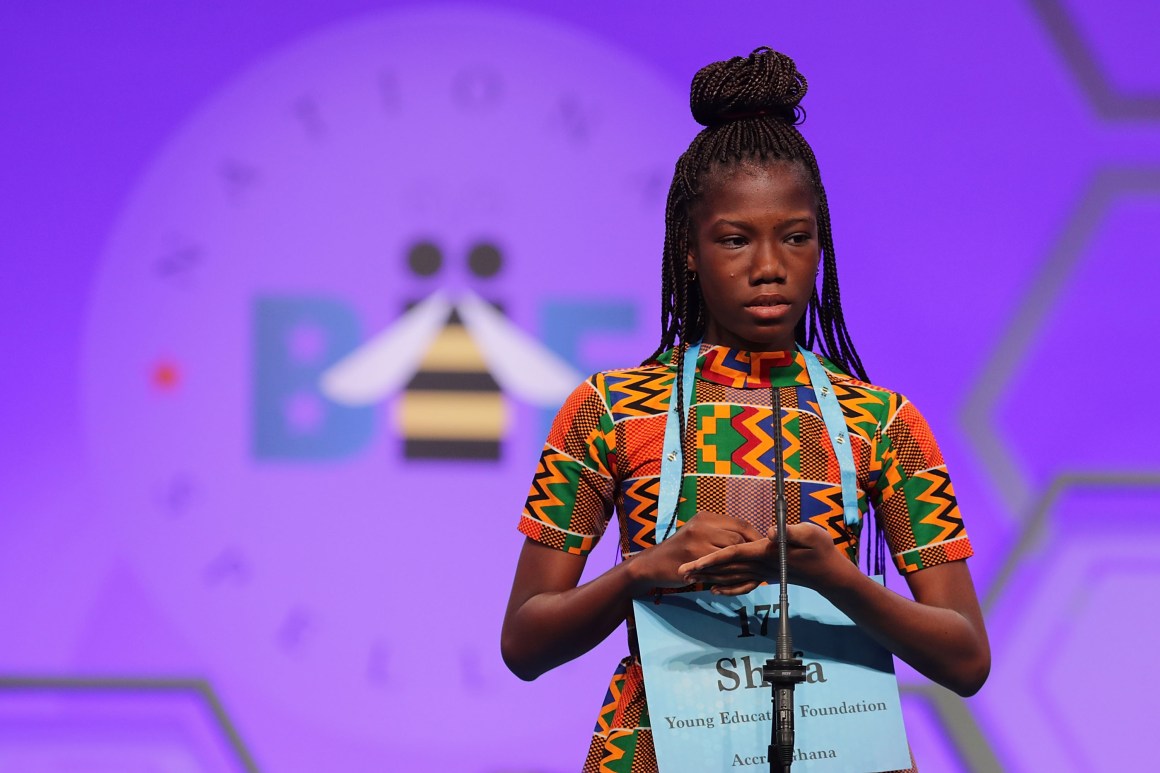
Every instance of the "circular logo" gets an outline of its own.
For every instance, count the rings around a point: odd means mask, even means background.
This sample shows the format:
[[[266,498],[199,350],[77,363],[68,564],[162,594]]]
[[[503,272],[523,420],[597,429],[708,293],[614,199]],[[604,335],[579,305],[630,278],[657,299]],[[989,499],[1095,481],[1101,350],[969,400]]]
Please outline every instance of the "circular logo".
[[[517,519],[550,414],[592,368],[638,363],[654,346],[664,201],[671,168],[694,130],[679,92],[630,58],[573,31],[522,16],[458,9],[372,16],[316,34],[255,65],[201,107],[152,161],[114,231],[93,296],[84,365],[87,433],[107,497],[103,511],[124,530],[127,554],[155,598],[206,660],[220,689],[254,696],[341,731],[420,744],[446,737],[427,702],[434,700],[475,718],[471,734],[498,739],[513,695],[498,658],[498,632],[518,546]],[[243,700],[231,702],[236,713],[261,710]]]

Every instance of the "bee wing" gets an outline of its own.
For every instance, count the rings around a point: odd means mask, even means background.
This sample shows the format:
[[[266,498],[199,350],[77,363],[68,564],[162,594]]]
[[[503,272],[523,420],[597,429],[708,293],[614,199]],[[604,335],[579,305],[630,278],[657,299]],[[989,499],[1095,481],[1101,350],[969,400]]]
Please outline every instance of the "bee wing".
[[[470,292],[457,306],[459,314],[481,352],[490,372],[505,392],[534,405],[555,408],[570,394],[583,377],[567,363],[513,323],[490,305]]]
[[[414,372],[432,340],[438,333],[449,317],[451,306],[442,292],[436,292],[408,311],[395,323],[337,362],[321,374],[319,383],[322,394],[337,403],[352,406],[368,405],[379,401],[401,388]]]

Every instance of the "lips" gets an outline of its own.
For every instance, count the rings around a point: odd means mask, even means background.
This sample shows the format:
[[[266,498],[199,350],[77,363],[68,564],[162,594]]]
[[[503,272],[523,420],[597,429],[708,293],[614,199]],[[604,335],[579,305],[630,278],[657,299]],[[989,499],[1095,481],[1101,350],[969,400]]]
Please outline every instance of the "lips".
[[[780,294],[762,294],[748,301],[745,305],[745,311],[754,322],[760,325],[779,323],[788,317],[792,308],[788,299]]]
[[[767,308],[781,306],[788,306],[790,302],[787,298],[779,294],[762,294],[746,303],[746,308]]]

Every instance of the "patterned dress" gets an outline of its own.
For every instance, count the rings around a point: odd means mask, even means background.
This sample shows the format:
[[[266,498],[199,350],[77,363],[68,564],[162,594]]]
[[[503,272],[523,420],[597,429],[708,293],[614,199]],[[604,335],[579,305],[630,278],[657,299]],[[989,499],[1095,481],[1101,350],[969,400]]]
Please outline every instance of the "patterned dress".
[[[749,352],[702,344],[694,400],[687,417],[678,526],[703,509],[749,520],[762,534],[772,525],[774,509],[772,388],[779,389],[783,415],[782,465],[785,473],[788,522],[809,520],[827,529],[835,544],[853,561],[857,560],[859,529],[847,530],[843,517],[839,468],[800,352]],[[623,557],[656,546],[655,526],[662,445],[675,372],[670,351],[657,362],[635,368],[597,373],[574,391],[557,415],[542,453],[518,528],[532,540],[578,555],[588,554],[616,512]],[[848,425],[857,472],[859,506],[864,516],[872,504],[897,568],[903,574],[973,555],[943,458],[923,416],[903,395],[853,379],[821,356]],[[583,773],[645,773],[657,770],[641,671],[630,620],[630,653],[615,671],[594,731]]]

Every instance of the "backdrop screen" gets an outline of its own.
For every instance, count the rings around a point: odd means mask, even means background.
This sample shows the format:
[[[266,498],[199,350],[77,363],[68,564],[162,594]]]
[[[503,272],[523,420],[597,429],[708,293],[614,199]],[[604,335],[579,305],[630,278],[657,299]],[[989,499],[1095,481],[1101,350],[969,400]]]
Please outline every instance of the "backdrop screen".
[[[1121,770],[1139,768],[1160,632],[1138,609],[1160,578],[1151,540],[1160,507],[1160,455],[1145,422],[1100,413],[1139,404],[1155,372],[1155,247],[1160,237],[1160,65],[1150,34],[1160,19],[1153,4],[1116,1],[1114,14],[1063,1],[794,10],[770,3],[709,13],[703,4],[479,2],[461,5],[251,2],[240,8],[2,9],[0,35],[13,78],[0,132],[6,152],[0,399],[0,588],[0,771],[565,771],[580,768],[610,674],[627,647],[621,630],[584,658],[524,684],[499,659],[499,629],[522,536],[515,529],[549,421],[573,387],[595,370],[637,364],[657,346],[665,201],[674,163],[698,129],[688,112],[688,81],[699,66],[767,44],[791,54],[810,81],[803,131],[817,153],[829,197],[847,321],[872,378],[919,404],[940,439],[977,555],[969,561],[986,613],[995,666],[983,692],[965,702],[900,666],[907,733],[923,771]],[[587,578],[616,561],[612,534],[588,559]]]

